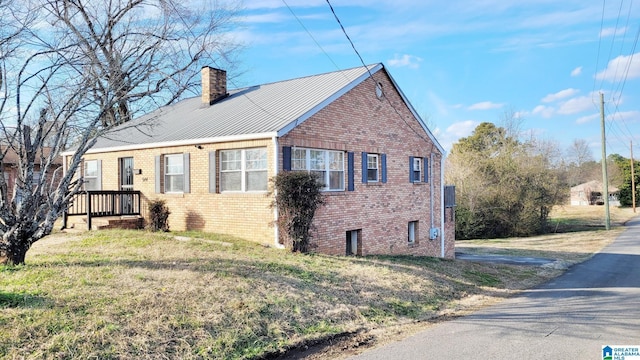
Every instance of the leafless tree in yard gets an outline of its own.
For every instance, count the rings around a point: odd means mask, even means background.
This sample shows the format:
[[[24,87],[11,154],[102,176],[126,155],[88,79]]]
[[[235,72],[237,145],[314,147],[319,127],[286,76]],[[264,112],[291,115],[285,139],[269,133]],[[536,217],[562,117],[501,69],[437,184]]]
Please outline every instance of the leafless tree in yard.
[[[115,126],[126,122],[136,116],[174,102],[196,89],[200,66],[223,63],[228,68],[233,66],[232,58],[239,48],[224,35],[233,22],[237,9],[233,7],[197,8],[192,3],[188,9],[181,0],[122,0],[100,1],[78,0],[40,0],[32,2],[0,0],[0,20],[0,137],[4,144],[0,159],[0,165],[4,172],[4,156],[10,151],[18,155],[16,189],[9,195],[4,177],[0,175],[0,255],[6,263],[21,264],[32,244],[51,232],[56,220],[67,207],[72,196],[82,190],[82,183],[75,175],[86,151],[92,147],[98,137],[105,135]],[[69,141],[73,151],[63,175],[57,160]]]

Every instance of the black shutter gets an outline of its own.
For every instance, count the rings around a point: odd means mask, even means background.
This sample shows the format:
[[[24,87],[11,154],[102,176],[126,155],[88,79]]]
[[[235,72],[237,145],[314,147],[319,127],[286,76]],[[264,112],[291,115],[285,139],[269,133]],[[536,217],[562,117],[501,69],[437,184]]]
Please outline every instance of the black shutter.
[[[382,154],[380,155],[381,161],[381,178],[382,183],[386,183],[387,181],[387,177],[386,158],[386,154]]]
[[[292,150],[290,146],[285,146],[282,148],[283,154],[283,170],[286,171],[290,171],[291,169],[291,150]]]
[[[368,177],[368,173],[367,154],[369,153],[365,152],[362,152],[362,183],[367,183]]]
[[[348,191],[354,191],[354,154],[353,152],[349,152],[347,153],[348,157]]]

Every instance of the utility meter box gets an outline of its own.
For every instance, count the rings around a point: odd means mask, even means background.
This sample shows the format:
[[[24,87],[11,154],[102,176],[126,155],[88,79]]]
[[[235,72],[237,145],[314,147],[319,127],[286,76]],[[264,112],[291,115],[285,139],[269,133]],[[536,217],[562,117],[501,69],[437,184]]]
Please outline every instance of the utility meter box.
[[[429,235],[430,240],[434,240],[438,238],[439,234],[439,229],[437,228],[431,228],[430,231],[430,237]]]

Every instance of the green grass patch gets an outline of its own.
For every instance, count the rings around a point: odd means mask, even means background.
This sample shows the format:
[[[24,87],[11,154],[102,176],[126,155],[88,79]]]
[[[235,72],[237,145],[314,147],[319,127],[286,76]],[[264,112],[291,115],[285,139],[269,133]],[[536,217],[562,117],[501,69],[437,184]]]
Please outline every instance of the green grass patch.
[[[496,287],[502,284],[500,280],[497,276],[488,273],[473,269],[466,269],[463,273],[466,278],[478,285],[482,286]]]
[[[33,307],[39,307],[45,305],[45,299],[42,297],[37,295],[26,293],[16,293],[0,291],[0,309],[8,308]]]

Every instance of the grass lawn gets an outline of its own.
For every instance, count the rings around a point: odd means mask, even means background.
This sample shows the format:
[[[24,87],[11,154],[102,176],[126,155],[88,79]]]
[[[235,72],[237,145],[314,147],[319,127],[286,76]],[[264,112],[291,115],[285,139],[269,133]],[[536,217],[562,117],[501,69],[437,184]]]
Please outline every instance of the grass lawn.
[[[0,267],[0,358],[15,359],[177,359],[252,359],[279,354],[290,348],[312,344],[346,334],[369,334],[383,338],[402,324],[423,324],[445,316],[456,315],[556,276],[563,271],[551,268],[489,264],[421,257],[391,256],[355,258],[292,254],[231,237],[198,233],[162,234],[140,231],[106,230],[81,233],[55,234],[36,243],[27,256],[27,265],[16,267]],[[576,232],[561,240],[554,237],[484,241],[485,245],[463,242],[468,247],[548,255],[565,261],[577,261],[610,241],[621,230]]]

